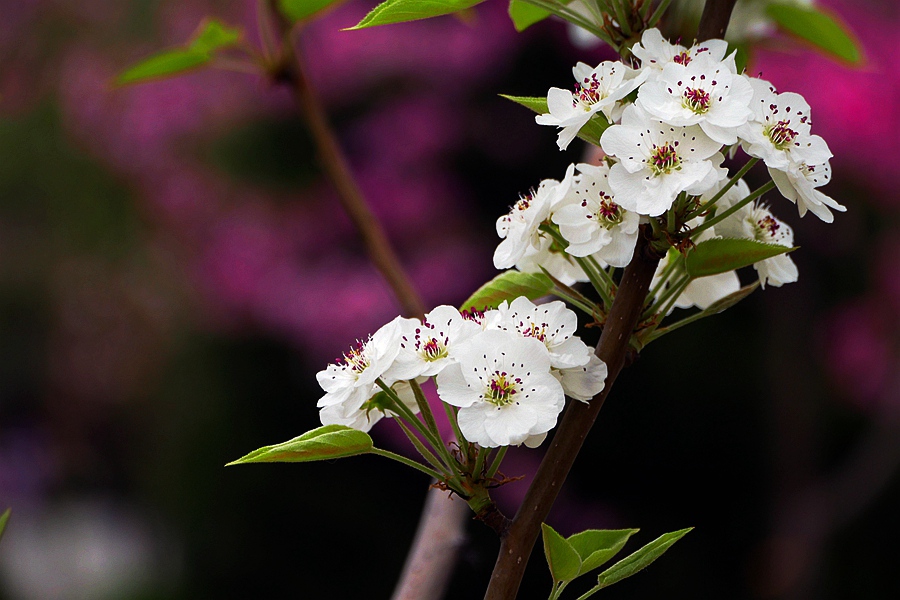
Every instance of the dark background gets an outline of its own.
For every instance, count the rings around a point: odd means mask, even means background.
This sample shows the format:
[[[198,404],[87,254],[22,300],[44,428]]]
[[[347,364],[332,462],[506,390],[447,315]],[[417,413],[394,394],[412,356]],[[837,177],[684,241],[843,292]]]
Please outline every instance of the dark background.
[[[318,425],[316,373],[351,343],[395,316],[399,311],[315,165],[312,144],[287,92],[253,76],[215,71],[119,90],[110,84],[116,72],[160,48],[185,41],[206,14],[246,28],[250,43],[257,43],[254,1],[6,0],[0,4],[0,505],[15,511],[0,548],[0,598],[388,598],[412,539],[427,482],[420,474],[371,456],[320,464],[222,467],[255,448],[291,438]],[[602,593],[611,598],[899,598],[900,384],[898,380],[900,291],[898,212],[898,9],[893,1],[829,2],[861,38],[868,60],[858,69],[838,64],[780,37],[755,54],[749,71],[806,96],[833,154],[834,180],[825,191],[849,208],[828,226],[772,194],[773,211],[795,228],[800,282],[756,293],[736,308],[657,341],[620,377],[549,521],[565,535],[588,528],[641,527],[630,548],[687,525],[697,528],[647,571]],[[571,65],[609,57],[602,49],[576,49],[562,24],[546,22],[521,35],[514,32],[501,1],[489,0],[464,21],[451,17],[358,32],[339,32],[362,18],[371,3],[349,2],[303,30],[300,44],[363,188],[429,304],[457,304],[493,274],[494,221],[526,190],[580,159],[581,146],[558,152],[554,132],[496,94],[542,95],[550,86],[569,86]],[[493,532],[473,521],[448,597],[480,598],[498,549]],[[546,598],[551,581],[537,554],[519,597]],[[527,475],[539,461],[539,451],[513,450],[503,471]],[[504,510],[512,514],[528,483],[522,480],[499,491]],[[374,430],[377,444],[402,451],[395,426],[385,421]]]

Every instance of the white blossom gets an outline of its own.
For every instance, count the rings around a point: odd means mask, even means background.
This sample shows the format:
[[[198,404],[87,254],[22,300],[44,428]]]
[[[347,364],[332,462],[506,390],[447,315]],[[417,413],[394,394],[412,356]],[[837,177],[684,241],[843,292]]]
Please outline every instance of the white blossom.
[[[766,206],[755,203],[746,205],[716,226],[716,231],[725,237],[741,239],[750,239],[761,242],[789,247],[793,247],[793,231],[789,226],[776,218]],[[796,265],[788,254],[781,254],[754,264],[761,285],[764,289],[767,284],[776,287],[797,281],[799,274]]]
[[[716,61],[704,54],[684,65],[673,62],[668,64],[654,81],[649,81],[641,87],[636,103],[646,110],[649,114],[667,124],[681,126],[699,125],[711,139],[721,144],[731,145],[737,143],[737,129],[746,123],[752,115],[749,105],[753,96],[753,90],[747,78],[742,75],[733,74],[725,63]]]
[[[643,73],[630,68],[618,61],[604,61],[594,68],[580,61],[572,70],[576,81],[574,92],[558,88],[550,88],[547,99],[549,113],[535,116],[537,124],[561,127],[557,143],[560,150],[565,150],[581,129],[596,113],[603,113],[610,122],[617,120],[621,112],[621,100],[639,86],[647,76]]]
[[[376,406],[371,397],[360,406],[355,408],[346,403],[333,404],[320,409],[320,420],[323,425],[339,424],[363,431],[369,431],[371,427],[385,416],[394,417],[396,413],[381,406]],[[408,381],[398,381],[391,388],[403,403],[414,413],[418,413],[419,409],[412,387]],[[382,391],[378,389],[373,391],[373,397]]]
[[[500,329],[514,331],[524,337],[536,339],[545,345],[549,353],[551,366],[562,369],[584,365],[588,363],[591,350],[580,338],[575,335],[577,327],[577,315],[561,301],[555,301],[544,304],[536,305],[524,296],[520,296],[510,304],[505,301],[498,307],[499,318],[495,326]]]
[[[518,270],[525,273],[542,273],[542,268],[566,285],[572,285],[579,282],[585,282],[590,280],[580,266],[573,260],[572,256],[563,250],[553,239],[546,235],[542,235],[539,240],[539,246],[530,246],[523,256],[515,265]]]
[[[749,78],[754,94],[750,105],[754,115],[749,122],[740,128],[738,135],[742,141],[742,148],[751,156],[762,159],[771,170],[796,171],[801,164],[818,165],[825,163],[832,155],[826,143],[821,137],[811,134],[810,108],[803,97],[798,94],[790,92],[778,94],[770,83],[761,79]]]
[[[364,342],[359,342],[343,355],[337,364],[332,364],[316,375],[317,381],[326,393],[318,402],[317,406],[323,409],[322,416],[331,418],[337,415],[347,419],[357,419],[357,411],[379,390],[375,380],[384,375],[392,365],[400,349],[401,328],[403,323],[411,320],[398,317],[379,329]]]
[[[833,209],[843,213],[847,208],[816,189],[828,183],[831,178],[831,168],[829,162],[816,165],[810,165],[803,163],[798,165],[794,164],[784,171],[770,168],[769,172],[778,189],[784,197],[797,204],[800,216],[804,216],[808,210],[825,222],[829,223],[833,222],[834,217],[829,209]]]
[[[600,359],[592,351],[587,365],[573,367],[565,369],[551,369],[552,374],[560,381],[567,396],[583,402],[588,402],[603,390],[608,373],[607,364]]]
[[[617,204],[608,182],[609,168],[605,163],[598,166],[579,164],[577,168],[582,175],[573,187],[572,192],[562,201],[552,217],[552,221],[558,224],[560,233],[568,243],[566,251],[574,256],[582,257],[593,255],[603,263],[617,267],[623,267],[630,263],[637,239],[640,219],[639,214],[627,210]]]
[[[443,305],[431,310],[421,322],[416,319],[406,319],[401,326],[400,349],[392,366],[385,374],[387,380],[408,380],[435,375],[454,360],[450,358],[450,348],[455,344],[465,340],[482,330],[480,325],[463,317],[457,309],[451,306]]]
[[[481,333],[454,347],[451,353],[458,362],[448,367],[437,375],[438,394],[443,401],[460,409],[457,416],[460,429],[466,439],[485,447],[517,445],[527,441],[540,443],[540,436],[554,427],[565,402],[563,387],[550,373],[550,356],[546,346],[536,339],[523,337],[510,331],[490,330]]]
[[[509,213],[499,218],[496,224],[497,233],[503,240],[496,249],[493,257],[495,268],[506,269],[515,266],[523,257],[530,248],[540,248],[543,235],[538,228],[550,217],[551,210],[568,192],[574,179],[574,165],[570,165],[562,181],[548,179],[542,181],[534,192],[522,197],[511,209]]]
[[[699,57],[705,56],[715,61],[721,61],[726,60],[727,44],[724,40],[714,39],[696,44],[689,48],[678,44],[672,44],[665,39],[657,28],[652,28],[644,31],[640,42],[632,48],[632,52],[641,62],[641,67],[657,75],[669,64],[673,63],[685,67]],[[731,66],[731,71],[735,73],[733,54],[725,63]]]
[[[605,153],[616,156],[619,160],[610,170],[609,183],[619,205],[643,215],[658,216],[670,208],[678,194],[684,191],[698,195],[707,191],[724,178],[728,171],[717,166],[725,159],[719,152],[721,144],[710,139],[699,126],[681,127],[665,125],[653,120],[642,108],[632,105],[625,110],[621,124],[607,128],[601,138],[601,145]]]

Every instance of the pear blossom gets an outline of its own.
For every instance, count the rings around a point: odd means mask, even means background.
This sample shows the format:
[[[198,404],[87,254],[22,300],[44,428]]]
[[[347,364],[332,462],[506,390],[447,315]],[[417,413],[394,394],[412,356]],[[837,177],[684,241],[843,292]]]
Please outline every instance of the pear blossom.
[[[651,78],[658,75],[667,65],[673,63],[685,67],[699,57],[704,56],[716,61],[724,61],[731,67],[731,71],[735,72],[733,55],[726,61],[727,43],[723,40],[715,39],[696,44],[689,48],[678,44],[672,44],[665,39],[657,28],[652,28],[644,31],[640,42],[632,48],[632,52],[641,62],[641,67],[651,72]]]
[[[829,223],[833,222],[834,217],[829,209],[833,209],[843,213],[847,208],[816,189],[828,183],[831,178],[831,168],[829,162],[817,165],[809,165],[805,163],[794,165],[783,171],[769,168],[769,173],[782,195],[789,200],[796,203],[801,217],[808,211],[813,213],[823,221]]]
[[[460,409],[457,415],[460,430],[466,439],[483,447],[491,447],[540,443],[546,433],[555,426],[566,401],[562,385],[550,372],[550,356],[545,344],[534,338],[523,337],[513,332],[501,330],[487,330],[454,347],[450,352],[458,362],[447,367],[437,375],[438,394],[443,401]]]
[[[608,366],[591,351],[588,363],[584,365],[565,369],[552,369],[551,373],[560,381],[567,396],[583,402],[588,402],[603,390],[608,373]]]
[[[610,168],[609,184],[620,206],[643,215],[658,216],[670,208],[680,192],[699,195],[709,190],[727,174],[727,170],[718,167],[724,158],[719,151],[721,144],[710,139],[699,126],[679,127],[662,124],[654,120],[640,107],[632,105],[625,110],[621,124],[607,128],[601,137],[601,146],[606,153],[617,157],[619,161]]]
[[[790,92],[778,94],[770,83],[762,79],[749,78],[753,91],[753,98],[751,102],[752,118],[744,125],[739,128],[738,135],[742,142],[742,147],[747,154],[763,160],[770,171],[790,171],[798,174],[800,165],[820,165],[826,162],[832,155],[825,141],[819,136],[811,134],[810,108],[802,95]]]
[[[636,103],[657,119],[667,124],[681,126],[699,125],[711,139],[721,144],[731,145],[737,143],[737,129],[746,123],[753,114],[749,107],[753,94],[753,90],[746,76],[733,74],[726,64],[712,60],[706,53],[684,65],[674,62],[665,66],[657,78],[641,86]]]
[[[543,235],[538,228],[550,217],[552,208],[568,193],[574,179],[574,165],[570,165],[562,181],[548,179],[541,182],[536,191],[522,197],[511,209],[509,213],[499,218],[496,223],[497,234],[504,240],[496,248],[493,259],[495,267],[501,269],[513,267],[526,253],[529,248],[540,248],[540,240]]]
[[[777,219],[765,205],[756,203],[746,205],[716,226],[717,232],[726,237],[757,240],[761,242],[789,247],[793,247],[793,231],[787,224]],[[774,287],[797,281],[799,274],[796,265],[788,254],[781,254],[753,264],[754,268],[757,272],[761,287],[765,288],[767,283]]]
[[[617,120],[622,111],[621,100],[635,89],[646,79],[647,73],[632,69],[617,61],[603,61],[595,69],[580,61],[572,70],[576,81],[574,92],[558,88],[550,88],[547,99],[549,113],[535,116],[537,124],[561,127],[557,142],[559,150],[565,150],[581,129],[596,113],[603,113],[610,122]]]
[[[606,364],[594,355],[593,351],[575,334],[577,327],[577,316],[560,301],[536,305],[525,297],[517,297],[511,304],[505,301],[498,307],[496,316],[491,323],[491,328],[517,332],[521,336],[537,339],[545,344],[550,355],[552,374],[560,381],[566,394],[581,401],[588,401],[603,389],[607,373]]]
[[[586,365],[592,350],[575,334],[577,327],[577,315],[561,301],[555,301],[544,304],[536,305],[524,296],[519,296],[511,304],[505,301],[498,306],[499,319],[495,325],[500,329],[514,331],[525,337],[536,339],[545,345],[549,353],[551,366],[555,368],[566,368]]]
[[[336,364],[332,364],[316,375],[317,381],[326,393],[318,402],[317,406],[323,409],[336,406],[341,408],[330,408],[324,414],[329,415],[341,414],[345,417],[355,414],[378,390],[376,380],[384,375],[392,365],[400,349],[401,327],[404,322],[413,320],[398,317],[379,329],[364,342],[359,342],[343,355]]]
[[[560,247],[553,239],[546,235],[542,235],[539,239],[539,246],[530,246],[523,256],[515,265],[518,270],[525,273],[540,273],[545,270],[566,285],[588,281],[589,279],[581,267],[573,260],[572,256]]]
[[[324,426],[333,424],[344,425],[362,431],[367,432],[379,421],[385,416],[394,417],[396,413],[379,405],[375,400],[381,390],[373,390],[372,396],[360,406],[355,408],[346,403],[334,404],[325,407],[320,410],[320,420]],[[395,392],[402,403],[414,413],[418,414],[419,410],[415,395],[409,381],[398,381],[390,387]]]
[[[483,330],[480,325],[463,317],[457,309],[451,306],[443,305],[431,310],[421,322],[416,319],[406,319],[401,325],[400,349],[392,366],[385,374],[387,380],[408,380],[435,375],[454,360],[450,358],[449,349],[454,345]]]
[[[560,233],[569,244],[565,251],[574,256],[582,257],[593,255],[602,263],[618,267],[627,266],[631,260],[637,239],[640,220],[639,214],[627,210],[617,204],[608,182],[609,168],[605,163],[600,165],[579,164],[577,168],[582,175],[573,188],[572,192],[562,201],[551,220],[559,225]]]

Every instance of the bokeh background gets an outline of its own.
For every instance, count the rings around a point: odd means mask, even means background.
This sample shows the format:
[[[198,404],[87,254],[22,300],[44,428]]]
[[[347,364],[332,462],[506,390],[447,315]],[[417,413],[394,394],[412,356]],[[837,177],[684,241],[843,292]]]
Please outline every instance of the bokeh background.
[[[348,345],[396,315],[398,309],[316,165],[312,143],[287,91],[259,77],[212,70],[120,90],[110,83],[118,71],[160,48],[183,42],[207,14],[246,28],[249,41],[257,42],[254,0],[1,0],[0,5],[0,507],[15,511],[0,547],[0,599],[388,598],[413,535],[428,481],[418,474],[370,456],[320,464],[223,468],[224,464],[260,446],[289,439],[317,425],[315,374]],[[638,543],[689,525],[697,528],[652,568],[605,593],[611,598],[900,598],[900,509],[900,196],[896,182],[900,153],[900,10],[894,0],[827,0],[860,37],[867,58],[860,68],[838,64],[784,38],[771,40],[753,56],[750,71],[805,96],[833,153],[834,180],[826,191],[850,209],[828,226],[773,195],[775,212],[794,226],[801,280],[759,293],[726,313],[665,337],[622,375],[549,521],[565,534],[588,528],[641,527]],[[550,86],[569,86],[571,65],[609,57],[603,49],[576,47],[562,23],[548,21],[516,35],[499,0],[490,0],[468,15],[355,32],[338,31],[357,22],[374,3],[351,0],[304,29],[299,42],[360,182],[429,305],[458,303],[493,274],[494,220],[543,177],[559,177],[583,149],[556,150],[554,132],[496,94],[542,95]],[[480,598],[492,566],[498,542],[485,526],[471,522],[449,597]],[[520,598],[546,598],[551,581],[536,554]],[[529,474],[540,453],[516,451],[503,469],[509,475]],[[512,514],[528,479],[500,489],[502,508]],[[377,444],[402,449],[393,425],[384,421],[374,432]]]

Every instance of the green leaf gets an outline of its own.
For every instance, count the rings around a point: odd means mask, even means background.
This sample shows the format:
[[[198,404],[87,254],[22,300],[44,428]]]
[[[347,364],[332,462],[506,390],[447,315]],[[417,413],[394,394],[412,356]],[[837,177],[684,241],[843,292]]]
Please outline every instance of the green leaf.
[[[598,589],[605,588],[633,575],[648,566],[663,554],[676,542],[694,528],[689,528],[665,534],[656,539],[606,570],[598,576]]]
[[[284,443],[261,448],[225,466],[250,463],[287,462],[307,462],[332,459],[368,453],[373,447],[373,441],[367,433],[341,425],[325,425]]]
[[[605,130],[611,125],[604,115],[600,113],[596,113],[581,129],[578,134],[578,137],[591,144],[600,146],[600,138]],[[517,103],[539,114],[545,114],[549,113],[546,97],[526,97],[505,95],[501,94],[502,97]]]
[[[11,513],[11,508],[8,509],[0,515],[0,539],[2,539],[3,535]]]
[[[554,582],[569,582],[578,576],[581,568],[581,560],[578,553],[568,541],[547,524],[542,523],[542,535],[545,554]]]
[[[378,5],[355,26],[347,29],[354,30],[381,25],[412,21],[459,12],[480,4],[483,0],[387,0]]]
[[[568,538],[569,544],[577,551],[582,563],[578,575],[583,575],[601,566],[618,553],[633,534],[638,532],[638,529],[625,529],[621,530],[588,530],[573,535]]]
[[[722,273],[741,268],[775,256],[796,250],[798,248],[765,243],[747,239],[715,238],[701,242],[688,252],[685,258],[685,264],[686,272],[693,278],[703,277]]]
[[[461,306],[461,310],[483,310],[496,308],[504,301],[511,301],[520,296],[524,296],[532,300],[548,295],[553,287],[553,283],[546,275],[538,273],[525,273],[515,270],[509,270],[502,273],[476,290]]]
[[[296,22],[310,17],[334,4],[338,3],[342,0],[279,0],[278,5],[281,13],[290,20]]]
[[[826,53],[851,63],[859,63],[863,59],[860,47],[854,36],[846,25],[837,18],[819,9],[811,7],[777,3],[770,3],[766,9],[767,14],[783,29],[809,42]]]
[[[192,37],[189,43],[189,50],[202,54],[209,54],[219,49],[233,46],[238,43],[242,35],[241,29],[229,27],[216,20],[210,19],[203,22]]]
[[[173,76],[204,66],[211,61],[216,51],[236,45],[242,37],[241,30],[228,27],[215,20],[209,19],[202,22],[185,47],[160,52],[128,68],[117,78],[116,83],[122,85],[137,83]]]
[[[515,29],[520,33],[532,25],[549,17],[551,13],[541,8],[520,0],[510,0],[508,13],[513,22]]]

